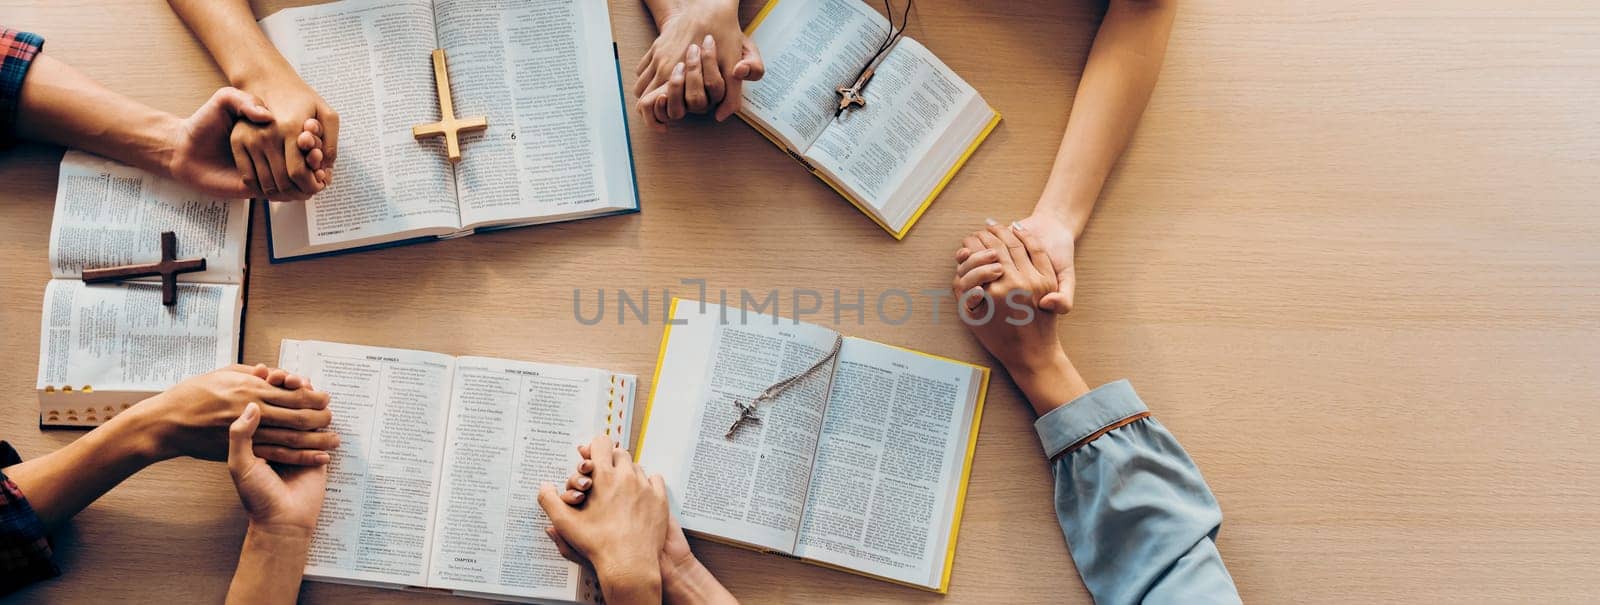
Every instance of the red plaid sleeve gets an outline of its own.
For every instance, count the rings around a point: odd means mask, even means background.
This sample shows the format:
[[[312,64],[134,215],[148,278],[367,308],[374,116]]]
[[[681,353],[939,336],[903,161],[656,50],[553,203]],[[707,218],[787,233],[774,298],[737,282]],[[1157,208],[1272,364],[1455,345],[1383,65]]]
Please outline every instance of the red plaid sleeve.
[[[51,559],[51,549],[46,537],[45,527],[15,483],[0,472],[0,595],[4,595],[30,583],[58,576],[60,572]],[[0,469],[21,462],[15,451],[8,443],[0,441]]]
[[[0,146],[8,145],[11,141],[14,133],[23,82],[34,59],[42,48],[44,42],[43,38],[35,34],[7,29],[0,26]]]

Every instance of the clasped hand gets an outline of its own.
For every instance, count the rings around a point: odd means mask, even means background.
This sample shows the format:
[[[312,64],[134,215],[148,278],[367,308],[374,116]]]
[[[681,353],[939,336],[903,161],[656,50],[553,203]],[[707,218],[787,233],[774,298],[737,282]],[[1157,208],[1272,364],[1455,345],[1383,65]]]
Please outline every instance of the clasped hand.
[[[317,97],[309,111],[296,106],[305,100],[293,96],[273,110],[258,97],[230,86],[219,90],[191,116],[175,123],[164,163],[169,176],[211,195],[297,201],[308,199],[329,185],[336,153],[338,116]]]
[[[638,100],[636,108],[647,122],[659,128],[692,114],[714,113],[715,119],[722,122],[740,109],[743,82],[760,80],[764,75],[764,64],[754,43],[739,27],[736,0],[677,0],[650,4],[658,22],[659,35],[636,66],[634,92]]]

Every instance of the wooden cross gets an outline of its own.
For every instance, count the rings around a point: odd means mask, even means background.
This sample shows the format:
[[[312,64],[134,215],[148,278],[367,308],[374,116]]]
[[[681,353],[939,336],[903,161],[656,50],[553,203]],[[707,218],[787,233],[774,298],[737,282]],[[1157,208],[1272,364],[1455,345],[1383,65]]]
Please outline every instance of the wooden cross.
[[[206,259],[176,260],[176,238],[174,232],[168,231],[160,233],[160,245],[161,259],[158,263],[83,270],[82,275],[83,282],[89,284],[160,275],[162,284],[162,305],[171,306],[176,303],[177,281],[177,274],[204,271],[206,267]]]
[[[414,126],[413,134],[416,139],[420,139],[442,135],[446,138],[447,156],[452,163],[460,162],[461,157],[459,138],[460,133],[483,130],[488,127],[487,117],[455,118],[444,49],[436,49],[431,52],[441,113],[441,121]]]

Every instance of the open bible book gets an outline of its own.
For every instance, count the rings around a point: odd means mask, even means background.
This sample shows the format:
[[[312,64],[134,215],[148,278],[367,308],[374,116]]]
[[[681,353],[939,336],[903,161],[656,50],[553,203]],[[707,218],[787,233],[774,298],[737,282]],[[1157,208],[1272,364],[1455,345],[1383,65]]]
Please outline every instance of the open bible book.
[[[771,0],[746,29],[766,59],[766,77],[743,87],[741,117],[789,153],[897,239],[902,238],[1001,118],[972,87],[919,43],[902,36],[891,47],[862,92],[867,104],[839,112],[838,87],[852,85],[888,34],[890,21],[861,0]]]
[[[688,300],[674,300],[639,441],[638,458],[649,472],[663,474],[673,509],[685,529],[698,535],[941,593],[946,592],[989,372],[986,368],[843,335],[815,325]],[[760,420],[728,433],[739,414],[738,404],[827,357],[840,338],[838,355],[757,409]]]
[[[40,398],[40,426],[98,426],[125,408],[191,377],[238,361],[244,299],[250,201],[214,199],[168,179],[86,153],[68,151],[61,164],[48,250],[52,277],[45,288],[36,387]],[[88,286],[81,281],[82,270],[160,261],[159,233],[166,231],[176,232],[178,259],[206,258],[206,271],[181,274],[175,306],[163,306],[159,277]]]
[[[536,500],[542,481],[561,485],[580,461],[575,446],[603,432],[627,444],[635,377],[603,370],[385,348],[284,339],[280,349],[279,366],[307,377],[319,389],[329,393],[334,429],[342,438],[329,469],[326,499],[312,539],[305,577],[315,580],[384,587],[440,589],[467,596],[527,602],[595,602],[600,595],[594,577],[562,558],[543,530],[550,523]]]
[[[331,185],[308,201],[270,204],[269,238],[274,261],[345,250],[464,235],[481,230],[563,221],[638,210],[638,204],[620,82],[606,2],[599,0],[346,0],[280,11],[262,20],[261,27],[301,76],[340,114],[338,157]],[[411,127],[441,119],[430,52],[438,47],[446,51],[457,117],[488,116],[487,131],[462,135],[462,161],[453,165],[446,157],[442,138],[415,140]]]

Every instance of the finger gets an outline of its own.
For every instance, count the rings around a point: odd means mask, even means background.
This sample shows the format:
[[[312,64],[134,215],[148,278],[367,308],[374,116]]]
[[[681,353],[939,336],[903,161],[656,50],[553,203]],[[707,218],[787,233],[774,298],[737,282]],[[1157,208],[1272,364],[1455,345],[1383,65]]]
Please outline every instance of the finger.
[[[322,140],[325,158],[324,168],[328,169],[331,178],[331,170],[338,157],[338,141],[340,125],[340,119],[338,113],[324,103],[319,103],[318,116],[324,132],[319,135]],[[328,177],[323,177],[324,184],[328,182]]]
[[[586,492],[568,489],[561,492],[561,500],[567,505],[576,507],[583,503],[587,496]]]
[[[590,451],[597,454],[591,458],[594,464],[596,475],[608,472],[614,468],[616,459],[612,456],[603,454],[614,449],[613,443],[607,435],[602,434],[595,437],[591,440],[590,447]]]
[[[695,44],[691,44],[688,50],[684,71],[685,79],[684,85],[686,110],[690,113],[701,114],[706,111],[707,103],[701,60],[701,48]]]
[[[325,176],[328,172],[324,169],[323,162],[325,158],[322,148],[318,147],[311,150],[307,155],[307,163],[313,170],[319,182],[326,186]],[[320,138],[318,144],[320,147]]]
[[[664,86],[664,82],[657,78],[663,75],[660,68],[656,63],[652,62],[638,78],[635,83],[636,95],[642,94],[651,90]]]
[[[253,453],[252,438],[261,420],[260,408],[253,402],[247,404],[239,417],[230,424],[229,431],[229,445],[228,466],[231,473],[237,478],[256,461]]]
[[[579,463],[577,470],[580,474],[587,475],[592,475],[594,468],[594,461],[586,459]]]
[[[1054,277],[1056,272],[1048,253],[1040,239],[1019,222],[1012,222],[1009,230],[1020,242],[1028,255],[1032,267],[1040,277]]]
[[[265,379],[265,381],[273,386],[283,387],[285,379],[290,375],[287,371],[280,369],[271,369]]]
[[[262,388],[259,397],[263,402],[279,407],[295,409],[323,410],[327,408],[330,398],[328,393],[306,389],[298,389],[276,388]]]
[[[331,412],[324,410],[283,408],[271,405],[267,405],[262,408],[262,423],[269,426],[308,431],[325,428],[331,424]]]
[[[999,261],[998,255],[995,251],[986,248],[972,254],[964,261],[957,265],[956,275],[963,275],[975,268],[986,265],[998,263]]]
[[[1039,302],[1039,308],[1061,315],[1070,313],[1073,305],[1072,298],[1072,293],[1070,290],[1047,293]],[[1072,287],[1063,281],[1059,287],[1066,289]]]
[[[666,489],[663,477],[658,474],[649,476],[648,481],[653,491],[660,497],[665,498],[666,496]]]
[[[320,191],[322,187],[316,181],[311,168],[306,163],[305,154],[301,151],[293,138],[286,138],[284,142],[284,154],[286,171],[301,195],[308,197]]]
[[[615,443],[614,447],[610,448],[613,467],[631,472],[635,472],[637,470],[627,449],[621,447],[620,443]]]
[[[252,147],[249,151],[252,161],[252,165],[258,182],[258,186],[266,199],[276,198],[280,190],[277,186],[265,154]]]
[[[986,248],[990,249],[996,252],[999,262],[1005,270],[1009,271],[1014,270],[1014,261],[1011,256],[1009,246],[990,230],[978,231],[978,236]]]
[[[667,98],[669,119],[674,121],[681,120],[686,114],[686,110],[684,98],[685,76],[685,64],[680,62],[674,67],[668,82],[668,91]]]
[[[273,120],[273,116],[270,110],[264,106],[263,102],[255,96],[233,87],[224,87],[215,92],[209,103],[216,103],[235,117],[239,117],[256,124],[270,124]]]
[[[548,537],[552,540],[561,556],[572,562],[581,564],[585,562],[578,556],[576,552],[553,527],[546,527],[545,531]]]
[[[760,81],[765,75],[764,62],[757,46],[752,38],[745,36],[742,41],[741,48],[741,59],[734,69],[734,77],[739,80],[752,81]]]
[[[574,509],[565,504],[561,499],[557,487],[549,482],[541,483],[538,495],[538,503],[556,527],[565,526],[570,520]]]
[[[263,196],[253,160],[243,143],[234,137],[230,137],[230,146],[236,168],[240,175],[244,188],[251,191],[251,197]]]
[[[634,96],[639,96],[645,91],[649,89],[654,77],[656,69],[654,49],[652,48],[645,53],[641,58],[639,63],[636,67],[635,71]]]
[[[714,37],[708,34],[704,39],[702,44],[704,55],[710,60],[703,60],[703,80],[705,85],[707,102],[711,105],[719,104],[724,100],[726,91],[725,82],[722,74]]]
[[[577,450],[581,458],[587,459],[591,457],[591,450],[589,444],[577,444]]]
[[[953,291],[959,295],[968,291],[975,287],[980,287],[997,280],[1004,275],[1004,268],[998,263],[993,263],[977,267],[964,274],[957,276],[953,283]]]
[[[663,128],[670,121],[668,110],[669,102],[665,93],[654,96],[653,112],[656,120]]]
[[[1005,264],[1005,258],[1009,257],[1012,262],[1007,268],[1017,268],[1025,275],[1031,272],[1032,266],[1027,257],[1027,249],[1011,228],[991,221],[987,228],[988,232],[998,238],[1006,248],[1005,253],[1002,257],[1002,264]]]
[[[331,460],[331,456],[327,452],[318,450],[294,449],[273,445],[255,444],[253,448],[253,454],[259,457],[275,463],[303,466],[316,466],[328,464]]]
[[[569,476],[566,483],[567,489],[575,491],[588,491],[593,485],[593,479],[578,473]]]
[[[285,379],[282,386],[287,389],[294,390],[309,387],[309,380],[304,377],[297,374],[289,374]]]
[[[303,153],[308,153],[317,147],[317,136],[307,131],[302,131],[295,139],[297,148]]]
[[[271,427],[261,427],[255,432],[254,439],[257,446],[268,445],[274,445],[297,450],[318,450],[327,451],[337,449],[340,444],[340,439],[337,433],[330,431],[305,431]]]
[[[311,118],[307,118],[303,124],[303,130],[319,138],[323,136],[323,130],[321,122],[317,118],[313,117]]]
[[[718,106],[714,117],[718,122],[722,122],[738,112],[742,105],[742,88],[745,80],[737,78],[726,79],[726,92],[723,100]]]

